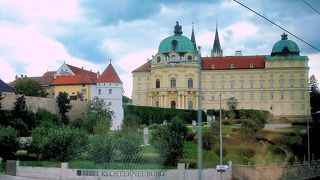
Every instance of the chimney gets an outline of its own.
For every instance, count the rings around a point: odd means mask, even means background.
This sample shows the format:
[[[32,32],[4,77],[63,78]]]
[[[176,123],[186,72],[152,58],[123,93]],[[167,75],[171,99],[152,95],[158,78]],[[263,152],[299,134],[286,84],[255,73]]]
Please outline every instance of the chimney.
[[[235,56],[242,56],[242,51],[240,50],[236,50],[235,52]]]

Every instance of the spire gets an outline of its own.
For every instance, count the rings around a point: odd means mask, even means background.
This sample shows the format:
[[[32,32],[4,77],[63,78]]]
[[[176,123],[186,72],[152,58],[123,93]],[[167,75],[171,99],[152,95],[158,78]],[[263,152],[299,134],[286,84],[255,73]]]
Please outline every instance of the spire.
[[[218,30],[217,24],[216,23],[216,28],[215,37],[214,41],[213,48],[211,51],[211,56],[214,57],[219,57],[223,56],[223,50],[221,48],[219,39]]]
[[[197,47],[195,38],[194,29],[194,23],[192,23],[192,29],[191,40],[194,46],[194,49],[196,53],[197,51]]]

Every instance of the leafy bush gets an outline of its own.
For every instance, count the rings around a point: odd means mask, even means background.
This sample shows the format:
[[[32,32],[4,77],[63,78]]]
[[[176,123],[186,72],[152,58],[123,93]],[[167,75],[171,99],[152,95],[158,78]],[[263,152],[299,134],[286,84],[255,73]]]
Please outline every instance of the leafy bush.
[[[87,143],[87,137],[85,133],[76,129],[73,129],[69,127],[63,126],[59,128],[52,128],[48,129],[40,127],[36,129],[32,134],[33,141],[30,149],[33,153],[37,154],[41,154],[43,159],[50,160],[52,159],[64,162],[69,160],[79,153],[82,152]]]
[[[0,126],[0,153],[1,157],[5,160],[11,159],[15,159],[15,153],[18,149],[19,146],[18,137],[17,133],[15,129],[11,127],[6,127]]]
[[[270,151],[274,154],[279,155],[285,155],[285,151],[283,149],[276,145],[271,145],[268,147],[268,151]]]
[[[197,134],[196,132],[188,132],[186,136],[186,141],[193,141],[195,138]]]
[[[230,110],[226,112],[226,117],[227,115],[228,119],[235,119],[236,115],[236,113],[232,110]]]
[[[90,138],[90,143],[88,147],[88,155],[89,160],[91,160],[97,163],[106,163],[111,162],[115,152],[114,151],[114,141],[112,137],[108,134],[102,134],[98,135],[95,135]]]
[[[134,114],[126,116],[125,116],[123,120],[122,127],[137,127],[141,126],[142,122],[142,119],[138,116]]]

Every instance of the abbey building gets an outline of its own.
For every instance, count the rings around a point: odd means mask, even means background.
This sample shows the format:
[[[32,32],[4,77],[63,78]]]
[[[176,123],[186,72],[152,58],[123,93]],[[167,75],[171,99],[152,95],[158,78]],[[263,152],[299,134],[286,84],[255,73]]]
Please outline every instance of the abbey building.
[[[300,56],[300,51],[296,43],[288,39],[287,33],[282,34],[280,40],[275,43],[271,51],[270,55],[244,56],[239,51],[233,56],[224,56],[219,39],[218,30],[216,27],[215,37],[211,53],[211,57],[202,57],[197,47],[193,28],[192,30],[191,39],[183,36],[182,27],[177,23],[174,28],[174,35],[168,37],[162,40],[159,46],[157,54],[150,60],[132,72],[133,76],[133,85],[132,102],[134,105],[186,109],[197,109],[199,106],[198,101],[201,97],[201,108],[205,111],[209,109],[219,109],[220,93],[223,98],[222,103],[222,109],[255,109],[266,110],[270,112],[276,117],[284,117],[288,119],[295,120],[310,115],[310,97],[308,89],[308,56]]]

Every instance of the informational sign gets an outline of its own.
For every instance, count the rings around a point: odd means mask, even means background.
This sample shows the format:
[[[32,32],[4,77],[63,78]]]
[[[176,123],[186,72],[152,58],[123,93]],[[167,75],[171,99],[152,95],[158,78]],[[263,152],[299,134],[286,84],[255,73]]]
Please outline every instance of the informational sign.
[[[227,165],[217,165],[216,168],[217,172],[224,172],[230,167]]]

